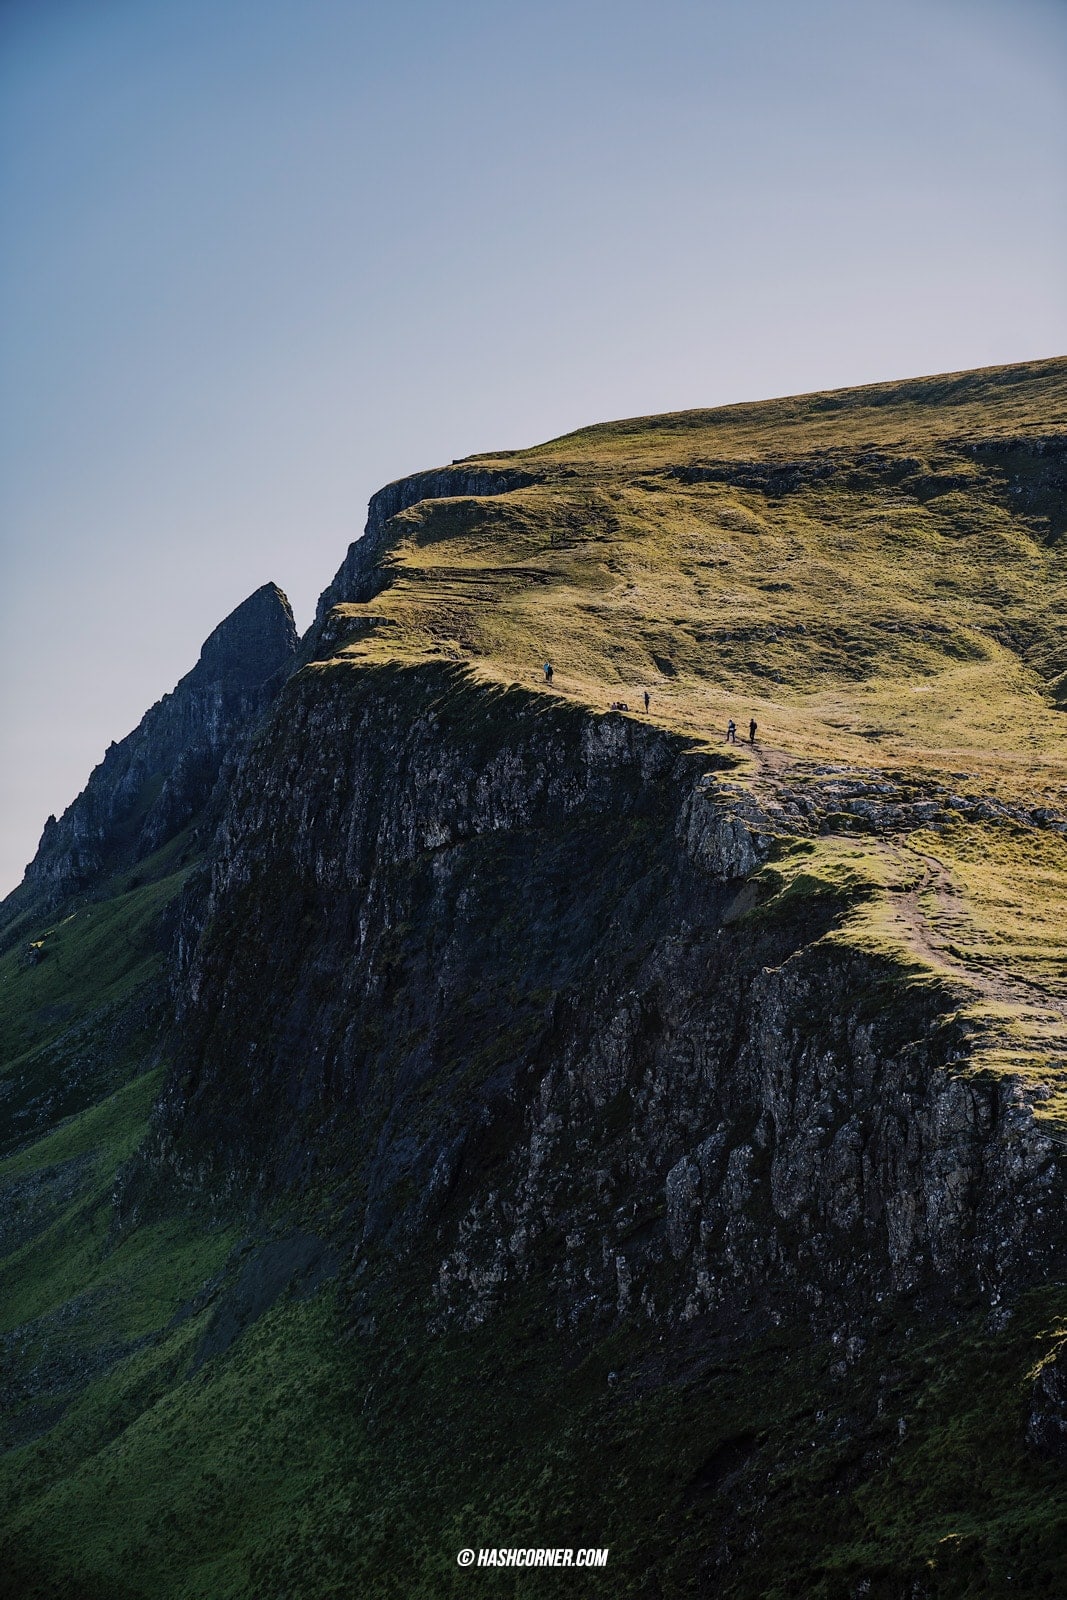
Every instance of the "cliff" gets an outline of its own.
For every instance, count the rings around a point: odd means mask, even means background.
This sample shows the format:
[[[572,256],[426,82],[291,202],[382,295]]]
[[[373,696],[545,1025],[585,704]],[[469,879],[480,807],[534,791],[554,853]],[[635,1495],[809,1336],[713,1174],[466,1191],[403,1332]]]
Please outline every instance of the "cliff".
[[[910,1598],[1055,1591],[1065,1555],[1065,1252],[1067,773],[1060,702],[1067,362],[1051,362],[589,429],[531,450],[458,462],[383,489],[298,649],[278,592],[262,590],[209,639],[199,665],[98,770],[39,855],[31,880],[50,908],[0,962],[9,1157],[0,1165],[4,1365],[3,1570],[10,1593],[192,1597],[452,1594],[461,1546],[609,1546],[612,1594]],[[577,1593],[604,1593],[604,1575],[572,1573]],[[727,718],[754,731],[751,742],[724,741]]]
[[[59,819],[50,818],[22,883],[0,907],[0,931],[14,980],[0,1005],[0,1059],[4,1066],[0,1099],[0,1148],[6,1148],[85,1108],[156,1058],[158,1032],[167,1009],[164,974],[173,937],[173,902],[210,847],[225,794],[224,776],[238,761],[243,745],[279,690],[294,660],[297,641],[290,605],[280,590],[270,583],[260,588],[211,632],[195,665],[125,739],[111,745],[85,787]]]
[[[55,906],[63,897],[87,888],[105,873],[150,856],[192,820],[210,796],[225,757],[266,708],[296,654],[297,636],[289,601],[274,584],[259,588],[224,620],[205,641],[196,665],[147,713],[134,731],[110,746],[84,788],[59,819],[49,817],[37,851],[26,872],[21,901],[33,896]]]
[[[479,1322],[541,1263],[556,1317],[571,1329],[631,1312],[668,1325],[743,1299],[792,1303],[841,1323],[890,1297],[989,1302],[1063,1268],[1058,1155],[1018,1081],[975,1075],[951,986],[929,988],[841,937],[862,887],[818,878],[787,894],[763,861],[818,858],[783,806],[768,815],[721,775],[721,761],[619,715],[591,718],[518,691],[486,691],[456,668],[303,673],[292,681],[235,784],[208,897],[187,933],[176,1020],[177,1071],[157,1111],[155,1137],[141,1159],[167,1186],[255,1190],[261,1202],[325,1181],[357,1205],[352,1247],[432,1251],[436,1325]]]
[[[388,570],[382,559],[388,552],[391,533],[389,525],[401,512],[426,501],[498,495],[529,486],[534,480],[529,474],[518,470],[504,470],[455,464],[451,467],[418,473],[389,484],[372,496],[363,535],[350,545],[344,562],[320,597],[316,612],[316,623],[321,623],[333,606],[343,603],[369,601],[388,584]]]

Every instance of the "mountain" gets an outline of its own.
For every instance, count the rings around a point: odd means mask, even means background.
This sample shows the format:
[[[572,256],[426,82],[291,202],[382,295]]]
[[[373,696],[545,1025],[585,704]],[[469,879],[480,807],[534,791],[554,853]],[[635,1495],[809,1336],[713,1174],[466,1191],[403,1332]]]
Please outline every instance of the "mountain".
[[[192,671],[147,712],[135,731],[109,748],[82,791],[58,820],[50,816],[22,883],[0,907],[0,943],[24,977],[0,1008],[0,1038],[5,1066],[0,1116],[0,1149],[91,1103],[104,1087],[114,1088],[148,1050],[162,1014],[158,980],[173,932],[163,907],[203,856],[221,805],[226,772],[295,663],[297,635],[288,599],[271,583],[250,596],[210,634]]]
[[[242,731],[263,711],[293,665],[297,647],[297,633],[288,600],[275,584],[266,584],[244,601],[209,636],[193,669],[147,712],[137,728],[120,742],[113,742],[85,787],[59,819],[49,817],[35,857],[27,869],[16,909],[26,900],[55,902],[93,885],[106,871],[140,862],[171,840],[207,803],[226,757],[232,753]]]
[[[3,1568],[10,1593],[50,1596],[287,1596],[452,1594],[461,1547],[608,1547],[608,1570],[567,1575],[578,1594],[924,1596],[1057,1592],[1067,1543],[1067,1304],[1062,1147],[1067,1139],[1067,761],[1063,616],[1067,569],[1067,360],[616,423],[419,474],[382,489],[299,646],[282,596],[268,585],[221,626],[192,672],[98,768],[9,901],[0,993],[4,1352]],[[476,1576],[517,1594],[528,1578]]]

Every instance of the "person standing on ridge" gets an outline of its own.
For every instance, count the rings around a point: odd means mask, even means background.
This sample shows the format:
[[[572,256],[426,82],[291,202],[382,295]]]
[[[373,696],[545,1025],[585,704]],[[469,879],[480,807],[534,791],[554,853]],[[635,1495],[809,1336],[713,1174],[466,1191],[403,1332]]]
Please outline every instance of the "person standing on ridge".
[[[754,744],[757,730],[757,724],[755,719],[750,719],[749,730],[750,744]]]
[[[650,695],[647,689],[644,693],[644,705],[646,714],[648,713],[650,704]]]
[[[551,686],[553,677],[553,669],[551,663],[546,661],[543,668],[545,681],[547,685]]]
[[[726,742],[736,743],[736,725],[732,718],[730,719],[727,726],[726,737]]]

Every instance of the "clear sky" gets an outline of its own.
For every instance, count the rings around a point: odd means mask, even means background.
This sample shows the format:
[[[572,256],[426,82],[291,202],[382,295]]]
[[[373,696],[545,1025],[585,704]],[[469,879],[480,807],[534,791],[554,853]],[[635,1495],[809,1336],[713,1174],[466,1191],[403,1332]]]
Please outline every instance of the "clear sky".
[[[1067,5],[1047,0],[97,0],[4,0],[0,8],[0,508],[3,542],[0,575],[0,892],[18,880],[48,812],[65,807],[99,758],[190,665],[215,622],[267,579],[289,592],[301,627],[362,523],[369,493],[393,477],[479,450],[526,445],[591,421],[1059,354],[1067,350]]]

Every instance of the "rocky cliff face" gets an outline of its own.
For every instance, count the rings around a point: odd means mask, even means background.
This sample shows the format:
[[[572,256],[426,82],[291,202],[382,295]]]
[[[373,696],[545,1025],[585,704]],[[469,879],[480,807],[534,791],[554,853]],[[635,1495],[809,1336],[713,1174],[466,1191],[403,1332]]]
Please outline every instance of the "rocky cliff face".
[[[369,601],[388,584],[388,572],[381,561],[390,539],[389,522],[400,512],[425,500],[452,497],[474,497],[498,495],[531,485],[536,479],[530,473],[515,469],[496,470],[459,464],[414,474],[387,485],[370,499],[364,535],[350,545],[344,561],[318,602],[316,624],[322,623],[331,607],[340,603]]]
[[[729,444],[730,417],[607,428],[522,456],[537,477],[495,457],[389,485],[297,647],[287,604],[263,589],[219,627],[199,665],[112,750],[72,808],[49,825],[0,952],[0,1592],[321,1600],[339,1593],[451,1594],[461,1546],[611,1545],[611,1593],[647,1599],[804,1594],[816,1600],[1056,1593],[1063,1587],[1066,1385],[1062,1046],[1067,1009],[1052,923],[1066,881],[1064,811],[1048,760],[1040,788],[1037,735],[1058,739],[1062,630],[1046,600],[1059,581],[1063,451],[1044,422],[976,430],[975,415],[932,455],[917,421],[869,411],[846,454],[834,433]],[[995,696],[998,742],[1024,716],[1030,739],[970,768],[955,728],[917,745],[914,691]],[[892,758],[874,713],[895,684],[906,699],[908,739]],[[712,743],[720,710],[761,723],[745,750]],[[651,682],[653,717],[591,709]],[[954,619],[941,574],[987,572]],[[551,658],[554,692],[502,686]],[[824,616],[836,576],[866,621]],[[1030,665],[1000,682],[1001,650]]]
[[[172,691],[153,706],[131,734],[110,746],[85,788],[59,819],[48,818],[36,855],[27,870],[22,893],[53,903],[90,885],[103,871],[135,862],[161,847],[192,819],[209,798],[225,758],[271,702],[296,654],[296,631],[288,600],[274,584],[262,586],[221,623],[204,643],[197,663]]]
[[[978,1297],[990,1305],[1060,1266],[1061,1167],[1018,1087],[972,1074],[948,991],[908,985],[897,971],[827,938],[848,908],[831,897],[777,894],[758,868],[779,847],[786,809],[772,817],[683,743],[622,717],[595,717],[518,692],[488,691],[448,668],[358,670],[310,667],[292,681],[234,784],[208,899],[185,908],[175,1069],[127,1199],[130,1211],[158,1179],[271,1199],[325,1185],[344,1197],[356,1259],[381,1250],[423,1259],[434,1326],[480,1324],[532,1275],[544,1274],[559,1326],[586,1331],[629,1317],[668,1325],[754,1306],[800,1310],[862,1346],[866,1319],[897,1296],[927,1307]]]

